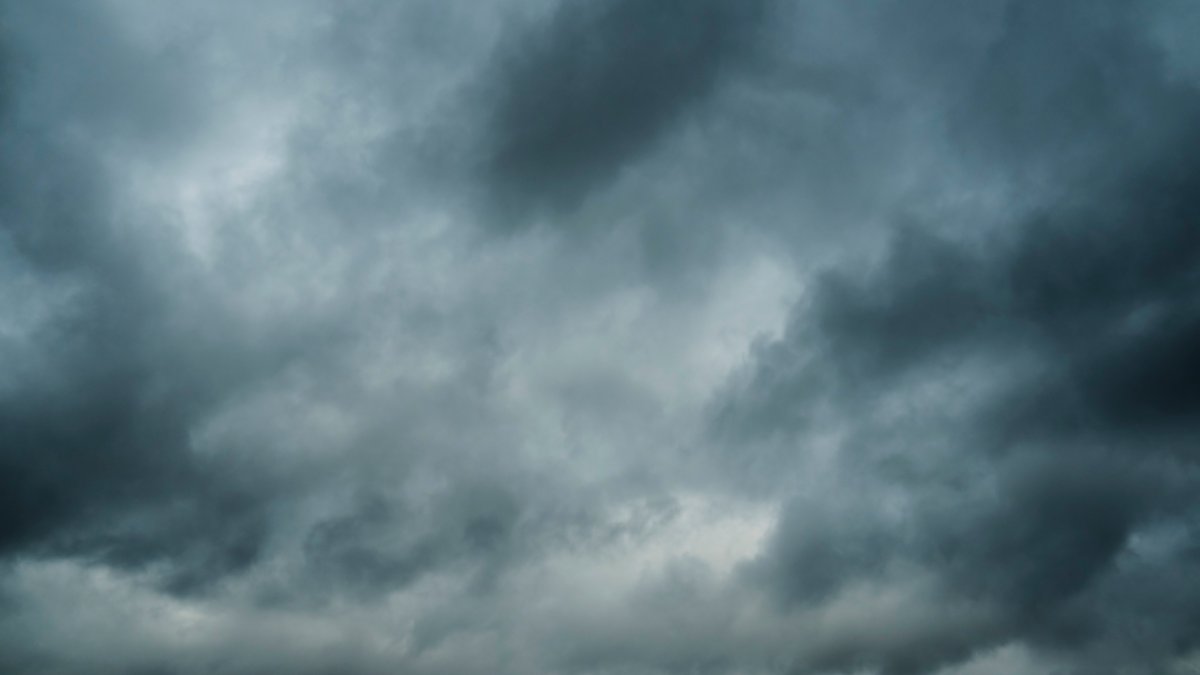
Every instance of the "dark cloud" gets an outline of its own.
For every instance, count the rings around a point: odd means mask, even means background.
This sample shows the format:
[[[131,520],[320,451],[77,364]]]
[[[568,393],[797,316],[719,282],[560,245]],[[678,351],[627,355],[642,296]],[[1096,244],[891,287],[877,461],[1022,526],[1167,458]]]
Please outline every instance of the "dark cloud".
[[[1156,156],[1194,116],[1196,101],[1190,86],[1173,80],[1163,71],[1164,57],[1137,29],[1146,25],[1148,4],[1107,2],[1042,4],[1017,2],[1008,5],[1000,38],[990,46],[966,91],[959,131],[962,144],[980,148],[993,165],[1019,166],[1033,174],[1069,170],[1101,175],[1114,164],[1143,161]]]
[[[131,133],[115,115],[138,115],[139,142],[153,143],[158,130],[178,123],[187,94],[123,42],[97,16],[86,36],[74,44],[99,74],[83,83],[54,78],[61,65],[44,52],[26,53],[0,139],[0,215],[6,256],[15,275],[27,274],[45,286],[63,285],[77,289],[60,314],[40,324],[26,339],[35,345],[29,369],[21,369],[0,396],[0,429],[4,514],[0,528],[0,550],[5,555],[73,555],[95,558],[119,567],[140,568],[165,561],[165,583],[179,591],[204,584],[253,563],[265,534],[261,516],[262,486],[240,485],[223,477],[224,469],[198,460],[189,453],[189,433],[208,411],[252,373],[279,363],[274,352],[261,359],[244,345],[214,354],[200,338],[184,340],[170,324],[170,289],[156,286],[157,263],[145,260],[156,251],[125,239],[103,157],[92,155],[93,145]],[[33,23],[56,19],[73,26],[92,16],[89,9],[67,5],[50,17],[20,17]],[[64,108],[43,109],[43,77],[60,85],[53,93],[72,102]],[[76,120],[82,109],[99,113]]]
[[[1019,223],[982,236],[927,234],[914,225],[896,235],[881,263],[866,274],[837,269],[822,277],[781,341],[763,348],[741,392],[723,404],[717,428],[746,452],[776,452],[771,462],[805,465],[806,436],[849,423],[845,470],[883,477],[880,491],[904,485],[901,511],[861,506],[829,521],[810,522],[798,501],[750,577],[790,603],[820,602],[836,591],[882,578],[904,564],[934,576],[941,601],[967,600],[993,609],[990,631],[964,625],[960,639],[902,644],[877,653],[852,647],[832,668],[874,665],[886,673],[927,672],[993,645],[1017,641],[1057,654],[1084,672],[1116,666],[1159,673],[1191,646],[1174,610],[1150,611],[1135,595],[1163,593],[1143,577],[1130,581],[1131,569],[1157,566],[1166,585],[1178,560],[1172,553],[1151,561],[1135,551],[1145,532],[1164,527],[1185,528],[1194,517],[1196,400],[1189,376],[1196,353],[1197,168],[1189,157],[1196,138],[1188,120],[1197,102],[1195,91],[1164,78],[1150,49],[1129,36],[1106,9],[1093,12],[1016,5],[972,96],[972,104],[993,117],[971,118],[972,134],[996,145],[992,160],[1019,170],[1044,158],[1070,173],[1056,202],[1037,206]],[[1088,159],[1120,157],[1121,164],[1081,167],[1061,143],[1078,144]],[[791,456],[769,450],[780,432],[790,433]],[[1147,633],[1122,630],[1136,615]],[[930,629],[951,636],[957,631],[944,624]],[[888,410],[908,398],[899,418]],[[1162,635],[1184,640],[1166,648]]]
[[[503,208],[532,206],[563,210],[577,207],[590,191],[611,181],[623,166],[643,155],[656,140],[715,87],[724,67],[748,46],[753,27],[764,11],[763,2],[729,2],[721,0],[645,2],[618,0],[595,3],[562,5],[548,22],[501,51],[501,67],[492,85],[496,90],[492,153],[487,172]]]
[[[1185,674],[1200,664],[1199,544],[1200,182],[1193,49],[1163,24],[1190,16],[1172,2],[763,2],[351,2],[256,2],[0,4],[0,472],[0,671],[77,673],[849,673]]]

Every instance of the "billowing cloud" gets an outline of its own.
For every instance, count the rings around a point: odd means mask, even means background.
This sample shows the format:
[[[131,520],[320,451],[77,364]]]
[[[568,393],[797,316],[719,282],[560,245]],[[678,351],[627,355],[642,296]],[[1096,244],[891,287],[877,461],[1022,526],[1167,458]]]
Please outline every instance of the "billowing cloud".
[[[0,4],[0,489],[0,670],[26,673],[790,673],[966,674],[1191,673],[1200,665],[1198,551],[1200,167],[1195,158],[1200,54],[1186,37],[1200,14],[1175,0],[1046,3],[631,1],[174,3],[111,1]]]

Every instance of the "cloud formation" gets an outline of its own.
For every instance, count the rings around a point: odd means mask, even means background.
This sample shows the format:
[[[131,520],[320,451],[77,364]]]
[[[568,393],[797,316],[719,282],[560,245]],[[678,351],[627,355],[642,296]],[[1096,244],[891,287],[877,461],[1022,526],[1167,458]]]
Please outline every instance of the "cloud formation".
[[[649,150],[656,140],[717,85],[722,69],[750,47],[754,25],[762,11],[761,1],[734,3],[716,1],[648,3],[620,0],[558,7],[548,23],[531,30],[528,37],[513,40],[497,75],[494,129],[489,130],[495,146],[489,165],[489,180],[511,199],[522,199],[562,209],[577,207],[591,189],[611,180],[621,167]]]
[[[1189,673],[1200,667],[1198,558],[1200,402],[1200,166],[1195,158],[1200,53],[1184,37],[1200,14],[1175,0],[1058,3],[633,1],[381,2],[105,2],[0,3],[0,481],[0,670],[25,673],[780,673],[975,674]]]

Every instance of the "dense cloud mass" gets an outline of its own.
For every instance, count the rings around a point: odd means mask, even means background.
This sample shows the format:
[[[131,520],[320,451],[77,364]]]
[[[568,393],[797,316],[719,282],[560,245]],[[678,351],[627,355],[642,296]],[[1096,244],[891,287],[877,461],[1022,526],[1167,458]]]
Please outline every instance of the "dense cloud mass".
[[[504,2],[351,0],[0,2],[0,671],[16,673],[475,673],[893,675],[1185,675],[1200,671],[1200,47],[1200,9],[1185,1],[508,0]]]

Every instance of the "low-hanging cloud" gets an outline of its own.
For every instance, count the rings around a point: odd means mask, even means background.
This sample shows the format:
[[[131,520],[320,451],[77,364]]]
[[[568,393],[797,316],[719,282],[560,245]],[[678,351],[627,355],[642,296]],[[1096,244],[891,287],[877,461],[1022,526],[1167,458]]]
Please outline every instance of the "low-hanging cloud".
[[[1197,555],[1200,330],[1196,54],[1177,34],[1198,15],[1174,2],[734,2],[379,2],[111,3],[0,3],[0,587],[0,670],[35,673],[783,673],[976,674],[1189,673],[1200,663]]]

